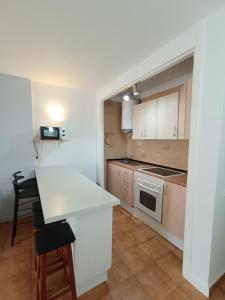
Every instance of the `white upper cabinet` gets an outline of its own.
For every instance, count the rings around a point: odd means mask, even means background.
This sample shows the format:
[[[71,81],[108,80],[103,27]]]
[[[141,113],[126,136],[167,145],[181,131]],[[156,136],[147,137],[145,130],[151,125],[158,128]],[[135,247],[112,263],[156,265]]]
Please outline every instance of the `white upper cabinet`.
[[[155,99],[144,103],[145,105],[145,138],[148,139],[156,139],[156,125],[157,107],[157,99]]]
[[[179,97],[179,92],[177,92],[158,98],[157,107],[157,139],[177,139],[178,131],[178,119]]]

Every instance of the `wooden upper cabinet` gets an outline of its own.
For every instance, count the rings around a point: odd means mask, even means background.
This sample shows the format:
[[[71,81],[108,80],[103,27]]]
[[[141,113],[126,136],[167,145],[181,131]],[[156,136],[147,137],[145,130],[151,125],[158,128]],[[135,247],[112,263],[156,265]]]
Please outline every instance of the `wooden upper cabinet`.
[[[191,113],[192,95],[192,78],[188,80],[187,81],[186,98],[185,115],[185,132],[184,137],[185,139],[189,139],[190,137],[190,119]]]
[[[158,98],[134,106],[133,111],[133,132],[132,139],[174,139],[172,140],[180,139],[189,139],[190,127],[190,117],[192,97],[192,79],[188,79],[181,87],[177,87],[175,91],[170,91],[170,94],[165,95],[165,93],[157,96]]]
[[[178,133],[178,118],[179,96],[179,92],[176,92],[171,94],[158,98],[157,109],[157,139],[177,139]]]
[[[163,208],[163,217],[162,224],[165,229],[172,234],[182,240],[184,239],[184,231],[185,219],[186,197],[186,187],[167,182],[164,187]]]
[[[143,134],[144,134],[145,125],[144,118],[144,107],[145,103],[140,104],[136,105],[133,108],[133,129],[132,138],[135,139],[142,139],[144,138]]]
[[[190,136],[190,117],[191,113],[192,95],[192,78],[189,78],[182,87],[180,91],[179,111],[179,116],[178,135],[178,139],[186,139],[188,140]]]
[[[157,109],[157,99],[155,99],[145,103],[145,112],[144,116],[145,122],[145,138],[148,139],[156,139],[156,127]]]

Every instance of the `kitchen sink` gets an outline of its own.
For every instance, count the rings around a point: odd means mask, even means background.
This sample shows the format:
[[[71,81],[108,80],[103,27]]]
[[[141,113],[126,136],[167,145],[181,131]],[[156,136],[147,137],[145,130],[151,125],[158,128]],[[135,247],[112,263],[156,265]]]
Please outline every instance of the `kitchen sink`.
[[[127,159],[117,159],[116,161],[120,162],[121,163],[133,166],[136,166],[143,165],[143,163],[133,160]]]

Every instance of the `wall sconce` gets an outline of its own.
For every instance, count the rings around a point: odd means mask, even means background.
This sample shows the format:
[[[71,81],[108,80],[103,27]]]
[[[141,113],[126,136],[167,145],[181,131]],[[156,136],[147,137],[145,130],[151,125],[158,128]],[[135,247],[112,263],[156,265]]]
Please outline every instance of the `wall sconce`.
[[[59,105],[53,104],[55,105],[50,105],[48,108],[48,114],[52,121],[61,122],[65,119],[65,114],[63,108]]]

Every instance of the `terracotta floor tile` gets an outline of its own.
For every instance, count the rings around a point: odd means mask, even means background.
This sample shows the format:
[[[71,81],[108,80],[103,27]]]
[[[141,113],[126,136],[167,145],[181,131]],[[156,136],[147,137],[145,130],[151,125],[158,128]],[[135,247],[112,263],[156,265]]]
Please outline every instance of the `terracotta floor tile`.
[[[31,274],[32,273],[28,272],[27,273],[23,273],[17,276],[14,276],[3,281],[1,279],[0,298],[0,299],[9,300],[17,300],[15,299],[22,300],[31,300],[32,298],[31,285]]]
[[[174,282],[170,279],[166,273],[162,271],[160,267],[159,267],[155,264],[153,264],[147,267],[139,273],[136,276],[139,282],[152,299],[157,300],[162,300],[164,299],[172,293],[176,288],[176,286]]]
[[[154,238],[153,238],[142,244],[140,246],[141,249],[154,260],[157,260],[169,254],[170,252],[167,248],[160,243]]]
[[[112,290],[111,293],[113,300],[149,300],[149,296],[142,287],[137,280],[133,277],[129,279],[124,283],[118,287]]]
[[[182,261],[176,256],[172,253],[170,253],[170,254],[160,259],[156,262],[159,267],[177,284],[181,284],[184,280],[184,279],[182,275]]]
[[[101,300],[112,299],[110,293],[109,295],[109,290],[108,286],[104,283],[99,285],[96,288],[92,289],[79,297],[79,300]]]
[[[225,298],[225,293],[222,289],[218,288],[213,292],[213,293],[211,297],[210,296],[210,300],[224,300]]]
[[[132,274],[128,267],[122,262],[120,262],[112,266],[108,273],[108,279],[106,283],[109,288],[111,289],[125,282]]]
[[[192,299],[188,297],[190,296],[186,296],[188,295],[186,294],[181,290],[179,289],[177,289],[169,295],[165,300],[190,300]]]
[[[181,249],[176,248],[173,252],[180,260],[183,260],[183,251],[179,250]]]
[[[121,230],[125,232],[126,231],[130,230],[137,227],[137,225],[140,225],[141,224],[139,220],[135,218],[130,216],[127,216],[119,220],[117,224]]]
[[[114,252],[117,254],[119,254],[125,251],[129,248],[135,245],[135,242],[131,239],[124,233],[120,233],[122,234],[117,235],[114,237],[113,238],[113,243],[112,247]]]
[[[128,267],[130,270],[132,274],[134,274],[142,270],[148,265],[153,263],[153,260],[148,256],[145,253],[140,247],[141,246],[135,246],[131,248],[130,248],[121,254],[120,256],[123,261]]]
[[[179,288],[188,295],[190,299],[195,300],[207,300],[207,298],[196,289],[189,283],[186,280]]]
[[[154,238],[169,250],[170,251],[174,251],[178,249],[172,244],[164,238],[162,236],[158,235]]]
[[[225,278],[223,278],[222,282],[220,283],[220,287],[225,293]]]
[[[137,226],[127,231],[126,232],[126,233],[130,239],[131,238],[136,243],[142,243],[156,236],[156,232],[152,230],[153,229],[147,227],[146,225],[142,224]]]
[[[0,266],[0,282],[3,281],[8,280],[13,277],[18,276],[22,274],[26,273],[30,271],[31,273],[32,259],[32,252],[30,251],[31,252],[26,252],[18,254],[17,257],[7,258],[2,259]]]

